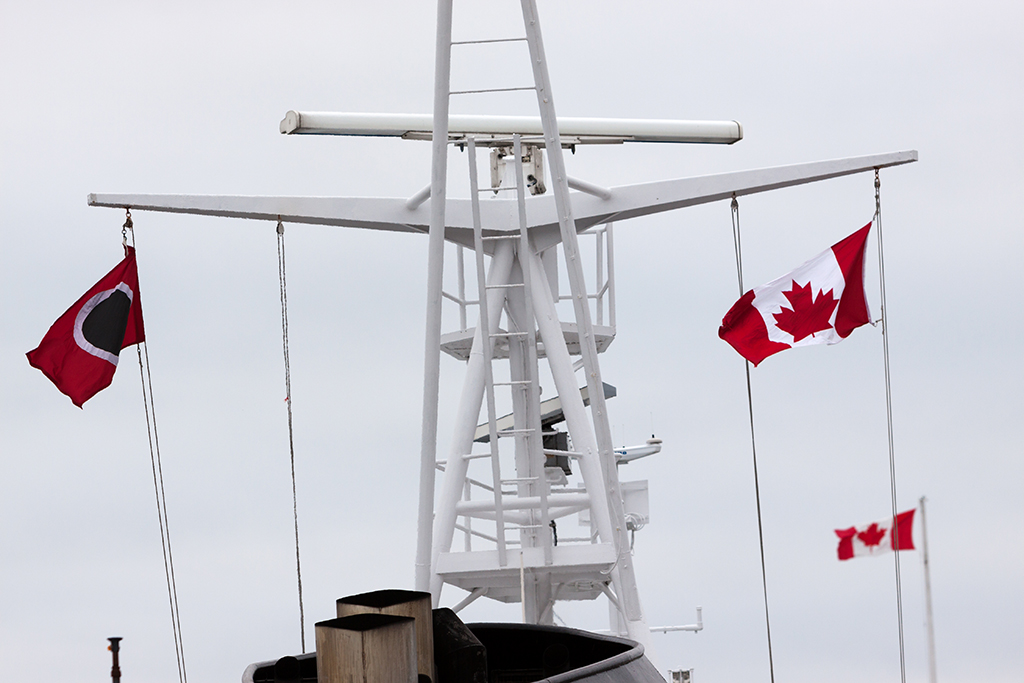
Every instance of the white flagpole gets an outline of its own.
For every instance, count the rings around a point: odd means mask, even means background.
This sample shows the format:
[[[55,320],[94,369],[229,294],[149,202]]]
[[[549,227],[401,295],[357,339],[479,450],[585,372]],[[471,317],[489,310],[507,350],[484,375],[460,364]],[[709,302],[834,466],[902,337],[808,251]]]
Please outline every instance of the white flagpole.
[[[928,649],[929,679],[930,683],[937,683],[935,647],[930,579],[925,512],[925,503],[926,499],[923,495],[920,499],[922,542],[922,553],[925,583],[926,613],[926,620],[928,643]]]

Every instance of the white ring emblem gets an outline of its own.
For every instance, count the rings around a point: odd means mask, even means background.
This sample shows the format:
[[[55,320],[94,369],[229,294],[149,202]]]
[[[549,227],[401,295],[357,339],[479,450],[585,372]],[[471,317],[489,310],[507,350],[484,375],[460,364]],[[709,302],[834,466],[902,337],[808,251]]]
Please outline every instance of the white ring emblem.
[[[128,297],[129,301],[133,301],[133,293],[130,287],[121,281],[115,288],[102,291],[96,294],[85,303],[77,314],[73,332],[75,341],[81,349],[94,356],[110,362],[116,367],[118,363],[119,356],[94,346],[85,338],[82,329],[85,320],[88,316],[97,306],[108,298],[116,291],[120,291]]]

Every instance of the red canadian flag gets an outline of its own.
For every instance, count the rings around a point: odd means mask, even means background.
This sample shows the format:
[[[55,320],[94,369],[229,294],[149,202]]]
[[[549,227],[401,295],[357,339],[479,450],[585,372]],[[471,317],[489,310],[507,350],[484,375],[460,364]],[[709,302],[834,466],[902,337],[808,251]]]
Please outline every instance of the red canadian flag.
[[[78,407],[111,383],[118,362],[120,349],[145,341],[135,253],[132,247],[125,246],[125,258],[89,290],[52,325],[37,348],[26,354],[30,364],[43,372]]]
[[[846,337],[856,328],[871,321],[864,289],[864,255],[867,237],[871,227],[870,223],[788,274],[746,292],[732,307],[723,319],[718,335],[756,366],[770,355],[789,348],[818,344],[836,344]]]
[[[915,550],[912,535],[913,521],[916,508],[895,515],[896,517],[862,526],[834,530],[839,539],[838,552],[839,561],[861,556],[877,555],[898,550]],[[892,533],[895,526],[896,533]]]

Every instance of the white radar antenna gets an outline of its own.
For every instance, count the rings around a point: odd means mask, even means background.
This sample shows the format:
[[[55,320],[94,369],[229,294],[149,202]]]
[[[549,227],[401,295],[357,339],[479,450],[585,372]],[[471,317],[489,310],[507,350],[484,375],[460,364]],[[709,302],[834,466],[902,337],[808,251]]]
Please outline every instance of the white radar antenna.
[[[650,142],[733,144],[743,136],[738,122],[557,118],[534,0],[522,0],[525,35],[503,41],[452,41],[452,2],[439,1],[433,115],[288,113],[280,126],[284,134],[395,136],[432,141],[431,183],[412,198],[342,198],[92,194],[89,205],[428,234],[428,277],[416,588],[431,592],[436,607],[445,583],[467,591],[456,612],[480,597],[522,603],[524,622],[551,625],[554,602],[608,596],[613,630],[648,646],[650,632],[639,597],[629,534],[646,520],[625,508],[605,400],[614,390],[603,383],[598,357],[615,336],[611,222],[917,161],[916,150],[609,188],[567,177],[562,148],[595,143]],[[452,91],[449,84],[452,47],[462,43],[525,42],[534,80],[520,90],[535,90],[539,117],[449,116],[450,97],[495,91]],[[449,453],[439,461],[436,450],[441,351],[466,361],[466,372]],[[470,199],[448,199],[446,191],[448,152],[454,145],[469,152]],[[598,235],[598,281],[591,292],[585,284],[577,235],[589,231]],[[477,283],[477,325],[467,328],[462,249],[471,250]],[[444,241],[459,245],[459,294],[442,292]],[[579,513],[590,522],[587,534],[557,538],[557,521]],[[442,298],[452,299],[460,308],[461,329],[442,336]],[[478,187],[476,148],[491,148],[491,183]],[[546,359],[558,398],[540,401],[539,360]],[[554,256],[560,244],[571,292],[560,296]],[[561,322],[555,307],[559,299],[572,299],[574,318]],[[509,416],[497,415],[498,403],[512,406]],[[566,477],[576,469],[581,481],[572,485]],[[444,470],[439,492],[434,485],[437,470]],[[452,547],[457,533],[463,537],[462,548]],[[564,421],[567,433],[554,426]]]

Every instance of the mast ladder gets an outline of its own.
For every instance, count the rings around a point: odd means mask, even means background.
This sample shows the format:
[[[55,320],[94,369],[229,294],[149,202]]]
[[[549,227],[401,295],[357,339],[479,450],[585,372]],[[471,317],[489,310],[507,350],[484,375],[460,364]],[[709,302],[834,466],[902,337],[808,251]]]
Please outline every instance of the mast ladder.
[[[594,577],[610,577],[617,598],[615,602],[630,636],[646,644],[650,635],[641,613],[630,553],[592,322],[569,195],[569,189],[534,0],[520,0],[525,31],[523,38],[488,40],[451,40],[452,2],[439,5],[437,73],[435,79],[433,187],[443,187],[446,161],[439,162],[438,154],[447,154],[447,117],[452,96],[534,90],[543,125],[543,140],[530,140],[532,149],[546,148],[575,317],[575,326],[592,410],[588,421],[557,311],[547,272],[530,238],[527,219],[522,137],[512,132],[510,141],[489,135],[484,144],[513,148],[515,181],[499,189],[516,193],[518,231],[484,235],[479,196],[500,186],[500,181],[482,190],[477,180],[477,138],[470,134],[457,143],[469,152],[472,220],[479,309],[479,320],[470,351],[464,402],[479,389],[486,408],[493,505],[469,500],[472,487],[467,479],[470,448],[454,443],[435,517],[431,589],[437,601],[443,582],[453,582],[477,596],[486,595],[507,601],[522,600],[524,621],[552,624],[552,604],[563,588],[579,596],[593,589]],[[575,500],[558,493],[559,508],[552,510],[540,411],[537,338],[539,333],[562,404],[587,493]],[[527,87],[451,90],[451,56],[453,46],[526,42],[534,81]],[[601,542],[561,547],[554,549],[553,519],[587,509]],[[496,558],[472,549],[473,515],[495,521]],[[505,386],[511,390],[513,412],[511,429],[498,429],[495,388]],[[515,442],[515,478],[502,478],[499,439],[510,436]],[[507,347],[509,382],[495,382],[493,363],[500,344]],[[531,576],[529,596],[525,587],[513,595],[511,568],[516,563]],[[506,530],[519,530],[519,562],[510,562]],[[451,540],[457,526],[465,535],[466,553],[451,553]],[[465,328],[462,255],[459,251],[460,320]],[[485,278],[484,253],[492,253],[491,280]],[[498,255],[512,258],[508,271],[499,272]],[[460,419],[465,420],[474,408],[465,402]],[[503,311],[508,322],[506,332],[497,327]],[[514,497],[503,493],[503,483],[514,487]],[[598,308],[605,292],[599,281]],[[475,354],[481,367],[473,368]]]

